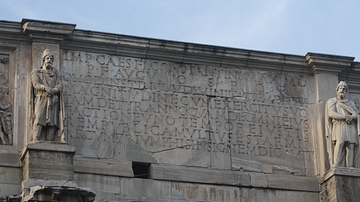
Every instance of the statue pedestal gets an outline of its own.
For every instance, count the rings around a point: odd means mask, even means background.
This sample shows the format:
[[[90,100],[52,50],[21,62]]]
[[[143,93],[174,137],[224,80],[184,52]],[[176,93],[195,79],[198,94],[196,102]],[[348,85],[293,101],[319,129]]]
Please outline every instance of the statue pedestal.
[[[320,182],[320,201],[328,202],[343,201],[360,201],[360,169],[356,168],[342,167],[332,167],[323,177]]]
[[[23,201],[70,201],[74,202],[79,201],[84,201],[85,197],[87,201],[93,201],[95,198],[95,193],[88,189],[78,187],[77,183],[74,182],[73,159],[75,152],[75,148],[70,146],[66,143],[58,142],[44,142],[37,142],[28,144],[26,149],[23,152],[21,157],[22,171],[22,197]]]

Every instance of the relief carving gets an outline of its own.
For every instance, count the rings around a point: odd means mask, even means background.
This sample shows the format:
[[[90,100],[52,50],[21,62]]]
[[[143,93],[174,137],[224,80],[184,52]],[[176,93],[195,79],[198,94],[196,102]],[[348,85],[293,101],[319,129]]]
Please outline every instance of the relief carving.
[[[53,141],[56,139],[56,135],[59,130],[60,122],[60,108],[61,104],[60,99],[60,93],[62,89],[61,78],[58,71],[52,66],[54,58],[50,50],[46,49],[42,55],[42,67],[33,69],[31,73],[31,79],[32,85],[34,89],[34,105],[35,103],[33,118],[33,128],[32,141],[46,140],[47,141]]]
[[[7,96],[9,93],[9,85],[7,80],[4,74],[0,72],[0,144],[7,145],[11,145],[13,141],[12,122],[12,107],[11,103],[7,100]]]
[[[359,119],[359,115],[356,107],[353,101],[348,100],[348,87],[345,81],[341,81],[336,88],[337,96],[328,100],[326,104],[325,119],[326,132],[327,144],[327,148],[329,156],[330,165],[334,166],[339,166],[354,167],[355,153],[358,146],[359,126],[360,126]]]
[[[3,57],[5,58],[0,58],[0,63],[5,64],[8,62],[8,57]]]

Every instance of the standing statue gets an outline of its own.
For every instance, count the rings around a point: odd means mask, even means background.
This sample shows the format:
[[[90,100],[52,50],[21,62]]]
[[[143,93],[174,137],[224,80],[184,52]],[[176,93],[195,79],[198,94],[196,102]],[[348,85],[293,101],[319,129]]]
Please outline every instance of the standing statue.
[[[57,133],[59,129],[60,117],[60,93],[62,89],[61,80],[59,73],[52,65],[54,60],[54,58],[50,51],[51,50],[46,49],[42,55],[42,65],[40,69],[36,68],[31,73],[31,77],[32,85],[34,89],[35,102],[32,141],[44,140],[49,141],[54,141]]]
[[[6,84],[7,84],[7,82],[4,76],[0,72],[0,80],[1,78],[0,87],[0,144],[9,145],[11,145],[13,140],[12,125],[12,107],[11,103],[7,100],[5,95],[9,93],[9,89]]]
[[[325,115],[325,121],[327,144],[327,148],[329,156],[330,164],[335,167],[338,166],[354,167],[355,157],[358,143],[359,129],[359,115],[357,109],[353,101],[348,100],[348,87],[345,81],[340,81],[336,89],[337,96],[328,100],[326,104]]]

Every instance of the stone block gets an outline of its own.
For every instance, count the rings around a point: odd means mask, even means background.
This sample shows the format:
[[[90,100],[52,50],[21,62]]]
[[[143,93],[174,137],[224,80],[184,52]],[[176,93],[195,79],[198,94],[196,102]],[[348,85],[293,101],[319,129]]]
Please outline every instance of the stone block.
[[[20,168],[6,167],[0,167],[0,183],[7,184],[14,184],[16,185],[20,184],[21,180],[21,170]]]
[[[311,192],[297,191],[287,190],[267,189],[255,189],[255,193],[252,189],[251,196],[251,197],[245,199],[245,201],[264,202],[262,201],[275,202],[290,202],[288,201],[295,202],[305,202],[303,201],[314,202],[319,201],[318,192]]]
[[[99,175],[80,173],[75,173],[74,177],[74,181],[81,187],[86,187],[90,188],[95,191],[111,193],[120,193],[120,179],[119,177],[111,176]]]
[[[251,186],[256,187],[262,187],[264,188],[268,187],[268,181],[266,175],[262,173],[250,173],[252,172],[249,173],[251,180]]]
[[[326,172],[324,176],[320,181],[320,201],[324,202],[343,201],[360,201],[360,193],[358,189],[360,184],[360,169],[347,167],[333,167],[328,171]]]
[[[146,200],[147,201],[165,201],[170,199],[171,197],[172,183],[170,182],[153,180],[145,179],[138,179],[122,178],[120,181],[120,186],[121,188],[120,195],[125,196],[130,196],[136,198],[142,198]]]
[[[19,194],[21,190],[21,186],[19,182],[19,184],[6,184],[0,183],[0,197],[11,196],[11,195],[15,195]]]
[[[218,170],[201,168],[180,166],[163,165],[155,164],[151,164],[151,173],[150,175],[152,179],[161,180],[171,181],[188,182],[198,183],[213,184],[220,184],[242,186],[250,186],[250,178],[248,173],[242,172],[233,171],[225,170]]]
[[[318,193],[319,191],[319,185],[318,178],[316,177],[295,176],[289,175],[269,174],[266,174],[267,181],[268,185],[269,188],[280,189],[288,190],[303,191],[314,192]]]
[[[171,201],[207,201],[211,202],[222,201],[241,201],[247,199],[243,195],[243,191],[237,187],[227,186],[222,186],[198,184],[187,183],[175,182],[171,182]]]
[[[264,202],[262,201],[277,202],[285,202],[292,201],[296,202],[311,201],[318,201],[318,192],[306,191],[301,191],[267,188],[268,187],[236,186],[232,186],[196,183],[176,182],[172,182],[160,180],[125,178],[120,178],[120,192],[113,193],[114,189],[110,191],[105,189],[97,190],[96,201],[111,201],[115,202],[122,201],[157,201],[161,202],[172,201],[184,202],[193,201],[206,201],[210,202],[229,201]]]
[[[0,158],[1,160],[0,165],[3,166],[20,167],[20,163],[19,152],[7,152],[1,151],[0,154]]]
[[[65,180],[72,181],[74,173],[73,170],[73,157],[76,150],[72,147],[71,147],[64,143],[52,142],[41,142],[37,143],[32,143],[28,145],[21,158],[22,166],[22,180],[30,179],[53,180]],[[53,172],[49,172],[50,169]]]
[[[289,202],[318,201],[318,193],[314,192],[293,191],[287,190],[282,190],[259,188],[238,187],[226,186],[217,186],[211,185],[183,183],[172,182],[172,197],[171,201],[207,201],[211,202],[226,201],[235,201],[258,202]]]
[[[121,176],[128,177],[133,177],[134,175],[132,169],[132,167],[131,162],[125,161],[124,161],[102,160],[90,158],[86,158],[76,157],[74,159],[74,171],[80,173],[96,174],[101,175]]]

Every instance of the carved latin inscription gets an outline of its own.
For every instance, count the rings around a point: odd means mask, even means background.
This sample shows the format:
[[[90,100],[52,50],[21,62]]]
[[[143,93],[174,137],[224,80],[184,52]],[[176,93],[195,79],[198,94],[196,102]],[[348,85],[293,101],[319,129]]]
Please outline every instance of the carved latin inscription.
[[[69,141],[83,151],[82,155],[88,155],[107,158],[115,158],[117,154],[117,148],[131,139],[150,153],[158,153],[175,149],[197,152],[219,152],[225,154],[243,156],[249,159],[267,157],[281,159],[304,159],[305,144],[309,129],[307,105],[308,101],[307,89],[303,77],[298,75],[272,73],[238,68],[228,68],[197,65],[181,65],[167,62],[72,51],[66,51],[64,55],[64,94],[66,106],[67,121],[66,125]]]
[[[229,103],[229,128],[232,134],[232,142],[231,146],[234,153],[239,154],[257,156],[262,156],[282,158],[286,158],[304,159],[304,147],[303,138],[308,136],[309,131],[308,129],[309,125],[307,117],[308,112],[307,112],[305,107],[294,105],[282,105],[263,103],[253,102],[243,99],[232,99]]]

